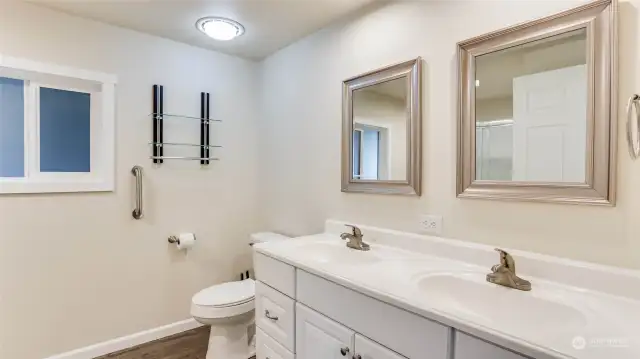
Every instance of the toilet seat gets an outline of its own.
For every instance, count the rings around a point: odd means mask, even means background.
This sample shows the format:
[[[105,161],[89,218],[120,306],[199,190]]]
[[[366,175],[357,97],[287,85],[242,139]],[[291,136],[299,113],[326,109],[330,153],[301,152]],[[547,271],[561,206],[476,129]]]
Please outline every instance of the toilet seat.
[[[221,318],[230,317],[246,313],[254,309],[255,283],[251,278],[243,281],[230,282],[212,286],[197,293],[192,297],[191,313],[194,317],[207,318]]]

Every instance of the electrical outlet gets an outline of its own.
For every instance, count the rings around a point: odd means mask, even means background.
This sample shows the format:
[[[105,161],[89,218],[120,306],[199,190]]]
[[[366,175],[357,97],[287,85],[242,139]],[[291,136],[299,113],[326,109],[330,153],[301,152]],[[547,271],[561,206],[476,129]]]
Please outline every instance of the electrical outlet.
[[[425,232],[439,235],[442,231],[442,215],[420,215],[420,228]]]

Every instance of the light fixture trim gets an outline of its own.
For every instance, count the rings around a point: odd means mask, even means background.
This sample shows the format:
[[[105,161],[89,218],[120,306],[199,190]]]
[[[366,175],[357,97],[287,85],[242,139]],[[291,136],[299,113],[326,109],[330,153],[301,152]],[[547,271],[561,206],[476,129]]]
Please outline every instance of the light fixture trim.
[[[196,28],[207,36],[219,41],[228,41],[236,38],[244,34],[245,30],[243,25],[236,21],[228,18],[213,16],[200,18],[196,23]],[[211,24],[215,24],[219,26],[216,29],[210,28]]]

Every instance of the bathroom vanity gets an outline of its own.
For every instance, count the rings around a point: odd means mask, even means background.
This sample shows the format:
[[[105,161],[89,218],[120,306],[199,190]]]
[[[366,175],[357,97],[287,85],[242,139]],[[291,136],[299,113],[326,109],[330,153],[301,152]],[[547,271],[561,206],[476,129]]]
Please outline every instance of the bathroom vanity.
[[[600,292],[588,286],[605,284],[607,271],[619,271],[620,281],[640,282],[638,273],[519,252],[514,255],[532,283],[532,290],[528,292],[507,288],[486,282],[486,275],[499,258],[492,247],[361,226],[372,247],[368,252],[347,248],[338,235],[343,228],[341,223],[328,221],[327,233],[255,246],[254,263],[257,280],[256,291],[257,359],[326,359],[330,358],[383,359],[429,359],[616,358],[640,358],[640,336],[633,326],[640,321],[639,289],[618,288],[612,283]],[[544,277],[551,270],[563,270],[556,283]],[[557,282],[576,279],[573,287]]]

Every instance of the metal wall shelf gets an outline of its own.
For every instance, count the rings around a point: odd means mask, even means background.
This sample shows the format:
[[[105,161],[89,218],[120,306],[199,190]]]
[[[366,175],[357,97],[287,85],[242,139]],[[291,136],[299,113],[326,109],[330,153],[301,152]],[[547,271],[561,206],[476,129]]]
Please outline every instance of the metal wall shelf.
[[[209,119],[198,117],[182,115],[175,114],[159,113],[151,113],[147,116],[151,117],[154,116],[156,120],[166,117],[175,118],[181,118],[199,120],[209,123],[210,122],[222,122],[221,120]]]
[[[165,146],[185,146],[196,147],[215,148],[222,148],[222,146],[216,145],[203,145],[187,143],[167,143],[169,142],[157,143],[150,142],[147,144],[151,145],[160,146],[158,147]]]
[[[201,96],[200,117],[164,113],[163,107],[164,93],[164,88],[160,85],[153,85],[153,111],[147,116],[152,118],[153,126],[153,138],[149,143],[152,147],[152,154],[149,158],[156,164],[161,164],[166,160],[196,160],[200,161],[201,165],[208,165],[210,161],[216,161],[220,158],[210,157],[210,148],[221,148],[222,146],[210,144],[210,123],[223,122],[219,120],[210,119],[210,93],[201,92]],[[200,121],[200,144],[188,143],[166,142],[163,141],[164,121],[165,118],[180,118]],[[195,147],[200,148],[200,156],[164,156],[164,148],[167,146],[176,146]]]
[[[210,161],[218,161],[221,159],[217,158],[205,157],[200,157],[170,156],[151,156],[148,158],[156,160],[189,160]]]

